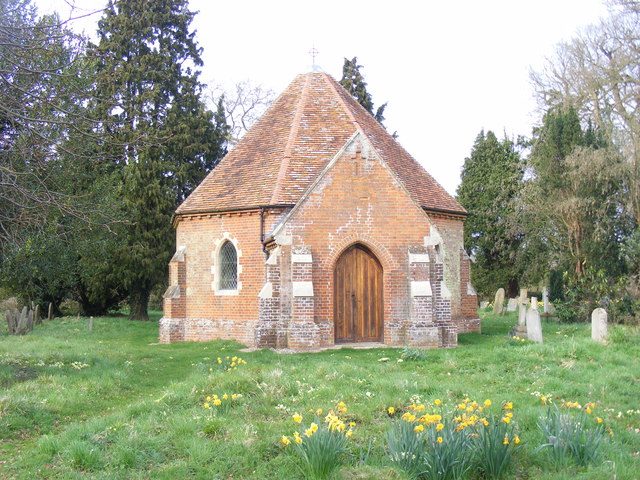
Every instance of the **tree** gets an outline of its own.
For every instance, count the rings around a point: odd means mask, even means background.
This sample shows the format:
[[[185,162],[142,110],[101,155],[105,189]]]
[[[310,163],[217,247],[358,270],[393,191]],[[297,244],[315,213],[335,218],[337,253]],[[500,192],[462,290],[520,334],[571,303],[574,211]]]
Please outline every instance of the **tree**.
[[[575,108],[554,108],[545,114],[542,126],[534,132],[531,154],[528,160],[529,178],[523,191],[520,225],[527,239],[521,251],[529,259],[521,262],[528,265],[535,257],[537,272],[529,275],[536,280],[543,280],[549,270],[569,271],[576,279],[583,276],[587,268],[602,269],[613,276],[621,274],[621,265],[619,251],[620,238],[624,233],[626,226],[624,211],[624,181],[626,169],[621,157],[615,149],[609,147],[603,134],[589,125],[583,130]]]
[[[548,59],[544,68],[538,72],[532,72],[531,77],[541,105],[545,110],[551,108],[574,108],[583,124],[592,118],[596,129],[604,133],[613,146],[617,147],[630,166],[627,173],[629,192],[628,203],[636,224],[640,225],[640,71],[640,3],[632,0],[618,0],[610,3],[610,16],[599,23],[583,30],[571,40],[558,45],[554,56]]]
[[[83,61],[84,40],[67,29],[64,22],[54,15],[39,17],[30,0],[0,0],[0,252],[9,241],[13,248],[24,240],[24,231],[36,228],[44,228],[51,212],[56,211],[61,215],[86,219],[87,212],[92,210],[92,206],[52,188],[51,181],[54,177],[61,154],[76,155],[65,142],[69,135],[91,120],[86,106],[87,90],[84,82],[86,65]]]
[[[522,182],[522,162],[513,142],[505,138],[499,142],[494,133],[481,131],[477,137],[469,157],[465,159],[460,185],[457,192],[457,199],[469,213],[465,223],[465,246],[474,259],[471,271],[473,283],[481,294],[487,296],[501,286],[506,287],[510,296],[518,295],[520,272],[515,260],[521,241],[519,234],[514,234],[510,223],[514,214],[515,200]]]
[[[205,108],[201,99],[202,91],[198,68],[202,65],[200,48],[190,27],[195,14],[189,10],[187,0],[169,0],[161,2],[148,2],[144,0],[116,0],[109,2],[99,23],[98,44],[91,47],[91,57],[96,63],[96,108],[105,123],[100,132],[105,138],[104,147],[115,169],[120,172],[122,185],[119,193],[125,215],[129,223],[123,232],[122,244],[114,263],[114,274],[121,278],[129,294],[130,315],[131,319],[146,319],[150,293],[154,286],[164,280],[167,263],[174,248],[174,236],[171,225],[172,215],[176,207],[217,163],[224,153],[227,127],[219,111],[214,124],[214,114]]]
[[[218,116],[224,116],[228,124],[228,141],[229,145],[235,145],[239,140],[262,115],[275,99],[275,93],[270,89],[266,89],[260,85],[253,85],[248,79],[236,83],[231,89],[225,89],[219,85],[209,89],[208,96],[210,104],[215,105]]]
[[[385,119],[384,112],[387,106],[386,102],[378,107],[374,114],[374,105],[371,94],[367,90],[367,85],[361,72],[362,65],[358,65],[356,56],[350,60],[344,57],[343,74],[339,83],[350,93],[352,97],[370,113],[381,125]]]

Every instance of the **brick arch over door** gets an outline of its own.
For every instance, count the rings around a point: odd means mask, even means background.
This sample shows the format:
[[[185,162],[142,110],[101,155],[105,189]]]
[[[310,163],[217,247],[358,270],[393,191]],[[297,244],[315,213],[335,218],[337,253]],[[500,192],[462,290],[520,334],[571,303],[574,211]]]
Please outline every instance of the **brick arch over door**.
[[[384,295],[383,268],[380,262],[370,249],[359,242],[350,246],[341,253],[336,262],[334,272],[334,330],[336,343],[353,342],[378,342],[383,340],[384,322],[384,312],[383,301]]]

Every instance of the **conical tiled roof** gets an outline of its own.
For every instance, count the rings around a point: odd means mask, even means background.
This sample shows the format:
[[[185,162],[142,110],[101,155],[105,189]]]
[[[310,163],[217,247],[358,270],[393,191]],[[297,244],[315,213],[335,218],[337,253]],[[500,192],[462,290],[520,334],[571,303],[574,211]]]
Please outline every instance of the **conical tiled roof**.
[[[202,213],[274,205],[294,205],[328,163],[357,130],[367,137],[378,153],[393,171],[416,202],[426,209],[464,214],[464,208],[437,183],[416,160],[411,157],[389,133],[330,76],[321,72],[298,75],[252,128],[209,174],[177,210],[176,214]]]

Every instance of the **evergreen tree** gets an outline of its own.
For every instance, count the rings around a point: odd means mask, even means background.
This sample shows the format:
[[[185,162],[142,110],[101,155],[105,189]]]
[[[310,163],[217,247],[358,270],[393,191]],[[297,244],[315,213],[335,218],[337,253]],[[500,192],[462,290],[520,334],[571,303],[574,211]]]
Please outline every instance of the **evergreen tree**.
[[[544,116],[542,126],[535,130],[529,160],[530,178],[524,191],[520,224],[527,237],[527,241],[521,253],[531,259],[522,263],[535,267],[529,271],[529,277],[535,281],[544,280],[550,270],[568,271],[576,278],[582,277],[587,268],[601,269],[611,275],[619,275],[623,267],[620,259],[619,240],[627,228],[627,219],[624,213],[624,190],[625,166],[619,153],[612,149],[601,132],[593,128],[590,122],[584,129],[574,108],[559,108],[550,109]]]
[[[128,289],[131,319],[147,319],[148,298],[154,286],[164,280],[167,263],[175,246],[171,220],[175,208],[216,164],[223,154],[227,128],[224,120],[206,109],[201,99],[202,85],[198,78],[201,64],[201,50],[190,27],[195,14],[189,10],[187,0],[168,0],[153,2],[142,0],[110,0],[98,27],[98,44],[91,49],[97,66],[96,88],[97,110],[104,121],[105,149],[114,167],[121,175],[122,187],[119,192],[128,225],[121,240],[122,246],[114,263],[115,273]]]
[[[471,270],[472,280],[481,295],[490,296],[498,287],[506,287],[510,296],[516,296],[519,288],[519,268],[514,262],[521,240],[520,236],[511,228],[511,221],[515,207],[514,200],[519,190],[523,174],[520,156],[511,140],[506,139],[499,141],[493,132],[479,132],[469,157],[465,159],[460,185],[457,192],[457,198],[469,213],[465,223],[465,247],[474,259]]]
[[[371,94],[367,90],[367,85],[361,72],[362,65],[358,65],[356,56],[350,60],[344,57],[343,74],[339,83],[350,93],[352,97],[370,113],[376,120],[382,124],[385,118],[384,113],[388,103],[381,104],[374,113],[374,105]]]

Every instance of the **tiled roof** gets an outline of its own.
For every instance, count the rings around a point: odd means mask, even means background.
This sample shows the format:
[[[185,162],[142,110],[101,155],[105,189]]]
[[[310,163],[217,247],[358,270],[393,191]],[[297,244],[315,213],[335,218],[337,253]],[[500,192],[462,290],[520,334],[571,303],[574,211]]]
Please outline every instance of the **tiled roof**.
[[[260,119],[179,207],[176,213],[181,214],[222,211],[272,205],[295,204],[331,159],[357,130],[363,133],[403,184],[414,200],[426,209],[465,213],[464,208],[437,183],[414,158],[409,155],[391,135],[330,76],[320,71],[297,76]]]

